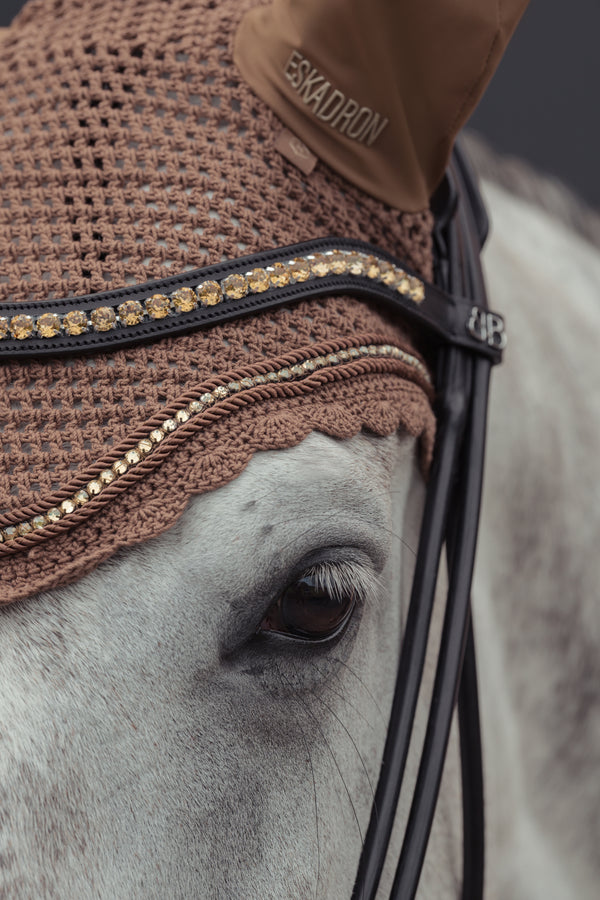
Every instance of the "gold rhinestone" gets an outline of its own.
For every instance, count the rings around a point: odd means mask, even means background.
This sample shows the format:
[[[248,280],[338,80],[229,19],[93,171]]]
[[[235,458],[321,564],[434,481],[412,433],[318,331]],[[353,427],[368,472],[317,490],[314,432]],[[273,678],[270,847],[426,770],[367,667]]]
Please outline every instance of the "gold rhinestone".
[[[362,255],[357,253],[352,253],[347,256],[348,270],[352,275],[359,276],[364,274],[364,259]]]
[[[348,256],[340,251],[337,250],[328,255],[329,264],[331,272],[335,274],[345,274],[348,270]]]
[[[267,379],[265,375],[261,374],[257,375],[252,378],[253,384],[257,386],[262,385],[267,383]]]
[[[188,421],[190,417],[190,413],[184,409],[180,409],[175,413],[175,418],[178,423],[182,424]]]
[[[359,358],[360,356],[359,350],[355,347],[351,347],[348,352],[350,357],[354,359]]]
[[[103,487],[102,483],[98,480],[92,480],[86,485],[86,489],[90,497],[97,496],[101,492]]]
[[[369,352],[367,346],[363,345],[362,345],[358,348],[361,356],[368,356]]]
[[[145,308],[148,314],[154,319],[161,319],[167,316],[170,310],[170,300],[166,295],[158,293],[145,300]]]
[[[16,526],[9,526],[3,530],[4,541],[10,541],[18,536],[18,532]]]
[[[80,310],[72,310],[63,317],[63,326],[66,333],[73,336],[86,332],[88,328],[88,322],[86,313]]]
[[[339,357],[335,354],[330,354],[325,357],[327,358],[326,359],[327,363],[334,365],[339,363],[340,361]]]
[[[291,373],[296,376],[300,376],[304,374],[304,370],[302,365],[300,364],[296,364],[291,367]]]
[[[54,523],[60,520],[62,516],[62,513],[60,509],[56,507],[49,509],[46,513],[46,517],[50,523]]]
[[[397,277],[396,286],[396,290],[403,295],[408,295],[410,290],[410,282],[409,277],[401,268],[396,270]]]
[[[246,274],[246,277],[250,290],[255,293],[264,292],[270,287],[269,274],[264,268],[256,268]]]
[[[288,285],[290,280],[290,273],[286,264],[279,262],[275,262],[272,266],[267,269],[270,279],[272,285],[276,287],[282,287]]]
[[[136,449],[130,449],[125,453],[124,457],[126,462],[130,465],[134,465],[140,462],[141,457],[139,451]]]
[[[311,275],[311,271],[310,266],[307,260],[303,258],[296,258],[291,261],[288,266],[288,271],[295,282],[305,282]]]
[[[101,332],[106,332],[113,329],[116,324],[116,315],[114,310],[110,307],[100,307],[91,311],[90,316],[93,325],[96,331]]]
[[[229,392],[226,386],[219,386],[213,390],[213,396],[217,399],[224,399],[229,396]]]
[[[388,286],[394,287],[397,279],[397,271],[395,266],[387,260],[379,260],[379,279]]]
[[[364,262],[364,272],[369,278],[374,279],[379,278],[380,274],[380,269],[379,260],[374,256],[367,256]]]
[[[32,532],[33,529],[31,524],[28,522],[22,522],[17,527],[17,531],[20,536],[25,536]]]
[[[28,338],[33,333],[33,320],[32,316],[20,314],[12,317],[10,323],[10,330],[13,338],[20,340]]]
[[[211,405],[215,403],[215,399],[211,393],[205,393],[199,397],[200,402],[205,405]]]
[[[227,387],[230,393],[236,393],[240,391],[241,389],[241,384],[239,381],[236,381],[228,383]]]
[[[115,473],[110,469],[105,469],[99,474],[99,479],[104,485],[109,484],[115,479]]]
[[[149,435],[150,439],[154,444],[158,443],[164,439],[165,433],[159,429],[155,429]]]
[[[279,382],[279,376],[277,372],[270,372],[266,375],[268,382],[272,383]]]
[[[112,464],[112,468],[113,472],[116,476],[120,476],[126,473],[128,469],[128,465],[125,459],[121,459]]]
[[[37,318],[36,322],[37,330],[41,337],[48,338],[56,336],[60,331],[61,324],[59,315],[52,313],[46,313]]]
[[[189,403],[188,408],[191,414],[196,414],[204,410],[204,405],[197,400],[194,400]]]
[[[227,298],[231,299],[240,299],[247,295],[248,291],[248,284],[244,275],[238,273],[236,274],[232,274],[224,279],[221,283],[222,290]]]
[[[197,286],[197,291],[200,302],[205,306],[211,306],[216,305],[223,300],[223,295],[219,284],[215,281],[208,280]]]
[[[73,497],[74,502],[79,506],[81,506],[86,503],[90,499],[89,495],[87,491],[82,489],[75,493]]]
[[[321,356],[317,356],[313,361],[316,368],[318,368],[326,366],[327,364],[325,357]]]
[[[283,368],[278,371],[278,375],[280,380],[288,380],[292,378],[292,376],[291,372],[289,368]]]
[[[128,300],[121,303],[118,307],[118,312],[121,322],[128,326],[136,325],[142,321],[144,314],[144,310],[141,303],[136,300]]]
[[[65,499],[60,505],[61,512],[66,515],[71,513],[75,511],[76,506],[72,499]]]
[[[254,385],[254,379],[251,377],[245,377],[240,380],[240,384],[243,389],[248,389],[253,387]]]
[[[417,277],[410,277],[409,280],[410,287],[409,288],[409,295],[411,299],[417,303],[422,302],[425,296],[424,284]]]
[[[37,530],[46,526],[48,523],[46,516],[42,515],[37,515],[31,519],[31,524],[33,529]]]
[[[9,333],[9,322],[8,317],[0,316],[0,339],[6,338]]]
[[[378,348],[374,345],[369,345],[367,349],[368,349],[368,352],[369,356],[377,356],[378,354]]]
[[[306,360],[302,365],[304,371],[309,373],[314,371],[316,367],[315,364],[314,360]]]
[[[141,456],[145,456],[153,449],[153,445],[151,440],[146,438],[141,440],[137,445],[137,449]]]
[[[323,254],[319,253],[315,253],[310,261],[311,272],[318,277],[325,277],[331,273],[329,258]]]
[[[350,359],[350,355],[347,350],[340,350],[337,355],[341,361],[347,361]]]
[[[162,423],[161,428],[165,433],[171,433],[176,430],[177,426],[177,422],[173,418],[169,418]]]
[[[171,303],[176,312],[181,313],[188,312],[196,308],[197,304],[197,297],[193,289],[187,287],[183,287],[171,294]]]

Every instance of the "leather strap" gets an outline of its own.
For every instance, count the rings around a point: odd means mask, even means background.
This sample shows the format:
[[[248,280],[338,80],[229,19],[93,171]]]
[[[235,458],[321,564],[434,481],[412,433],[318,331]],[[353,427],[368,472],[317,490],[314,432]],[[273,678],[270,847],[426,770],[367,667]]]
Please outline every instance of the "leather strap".
[[[434,342],[471,349],[496,363],[500,361],[505,342],[503,321],[500,316],[478,308],[465,298],[448,294],[435,285],[424,282],[391,255],[371,244],[343,238],[327,237],[252,255],[167,278],[103,293],[65,299],[0,304],[0,320],[5,336],[0,339],[0,360],[16,360],[46,356],[58,357],[95,351],[109,351],[188,332],[309,299],[338,294],[347,294],[368,300],[401,316],[425,331]],[[254,269],[271,269],[278,264],[285,266],[299,259],[310,261],[320,253],[326,261],[338,250],[338,255],[357,254],[360,259],[372,258],[392,265],[405,276],[402,287],[387,284],[378,278],[349,271],[322,275],[311,273],[307,280],[294,280],[293,275],[281,287],[269,282],[269,288],[234,299],[224,296],[214,305],[198,304],[194,310],[178,313],[173,309],[163,318],[153,318],[146,313],[139,324],[124,325],[119,316],[117,307],[125,301],[138,301],[142,306],[155,294],[168,296],[182,288],[195,289],[205,281],[221,284],[229,275],[246,274]],[[88,319],[87,330],[77,335],[65,333],[64,316],[72,311],[83,311]],[[100,308],[112,310],[116,323],[107,331],[96,330],[89,317]],[[49,315],[59,316],[60,330],[54,335],[43,338],[39,332],[38,318]],[[30,333],[17,337],[16,316]]]

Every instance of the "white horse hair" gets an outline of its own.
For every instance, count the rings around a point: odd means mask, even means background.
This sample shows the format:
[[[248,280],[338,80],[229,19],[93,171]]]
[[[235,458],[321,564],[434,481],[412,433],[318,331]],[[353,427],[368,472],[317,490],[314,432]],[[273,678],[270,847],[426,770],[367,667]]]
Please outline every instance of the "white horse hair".
[[[412,440],[401,434],[382,439],[362,435],[341,443],[313,432],[298,448],[258,455],[232,484],[194,499],[176,526],[155,541],[120,553],[76,584],[0,610],[0,896],[13,900],[166,900],[288,900],[349,899],[378,774],[413,569],[424,490]],[[600,343],[600,259],[592,246],[542,211],[489,183],[484,187],[495,225],[485,258],[492,307],[506,313],[510,337],[505,363],[494,376],[484,500],[474,592],[474,619],[481,687],[487,815],[487,900],[592,900],[600,883],[598,746],[600,742],[600,618],[597,611],[600,522],[600,375],[597,362]],[[360,601],[346,631],[331,642],[311,646],[255,631],[280,592],[312,566],[331,591],[352,583]],[[456,740],[453,736],[419,897],[444,900],[459,896],[462,834]],[[436,652],[434,635],[393,843],[399,848],[420,750]],[[386,869],[380,895],[386,897],[393,871]]]

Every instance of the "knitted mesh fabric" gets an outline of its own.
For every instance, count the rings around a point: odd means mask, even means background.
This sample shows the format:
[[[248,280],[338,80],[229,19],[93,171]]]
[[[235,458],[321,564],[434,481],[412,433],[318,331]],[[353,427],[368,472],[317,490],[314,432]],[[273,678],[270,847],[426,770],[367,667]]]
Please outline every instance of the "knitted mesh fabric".
[[[75,296],[161,277],[238,256],[330,234],[371,241],[399,257],[426,277],[431,277],[431,213],[403,214],[369,197],[320,163],[309,177],[290,165],[273,147],[282,125],[244,83],[231,60],[236,24],[251,3],[172,0],[34,0],[24,10],[2,40],[0,57],[1,201],[0,220],[0,302]],[[226,372],[243,374],[249,368],[363,341],[390,342],[416,354],[408,332],[362,302],[333,297],[115,353],[0,366],[0,526],[55,500],[99,459],[107,458],[148,420],[172,406],[180,396]],[[385,435],[401,426],[421,438],[425,463],[431,450],[434,425],[428,389],[399,361],[373,361],[324,377],[302,392],[290,385],[262,393],[255,403],[203,424],[142,478],[70,530],[1,558],[1,600],[7,602],[78,578],[118,549],[161,533],[179,517],[191,495],[217,487],[238,475],[255,451],[292,446],[314,429],[345,438],[364,428]]]

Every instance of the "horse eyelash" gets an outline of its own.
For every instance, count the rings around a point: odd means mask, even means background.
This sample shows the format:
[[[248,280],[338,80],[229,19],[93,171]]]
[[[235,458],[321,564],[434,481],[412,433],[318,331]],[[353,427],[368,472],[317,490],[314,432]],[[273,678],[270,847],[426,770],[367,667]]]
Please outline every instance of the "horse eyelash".
[[[311,577],[315,579],[317,589],[326,592],[336,600],[340,600],[350,594],[354,595],[356,602],[362,604],[376,597],[380,586],[379,578],[365,565],[355,560],[337,560],[335,561],[322,561],[311,566],[303,573],[303,577]]]

